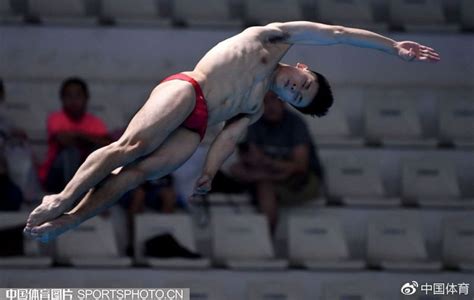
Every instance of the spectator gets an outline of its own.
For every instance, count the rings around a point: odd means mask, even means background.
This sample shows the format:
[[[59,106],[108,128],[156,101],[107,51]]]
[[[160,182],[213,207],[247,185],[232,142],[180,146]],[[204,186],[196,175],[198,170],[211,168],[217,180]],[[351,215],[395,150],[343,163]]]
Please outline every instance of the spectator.
[[[58,193],[62,190],[85,158],[95,149],[103,146],[111,142],[105,124],[98,118],[87,112],[87,107],[89,96],[89,92],[87,84],[81,78],[68,78],[62,84],[59,93],[62,105],[62,110],[51,114],[48,118],[47,122],[48,140],[48,147],[47,158],[40,168],[39,177],[48,193]]]
[[[277,223],[278,205],[295,205],[314,198],[320,194],[323,175],[322,170],[306,125],[302,119],[285,108],[285,104],[272,92],[268,92],[264,101],[265,108],[263,118],[249,128],[246,143],[239,148],[240,161],[232,166],[230,170],[232,175],[241,181],[254,185],[256,199],[260,209],[268,218],[271,231],[274,232]]]

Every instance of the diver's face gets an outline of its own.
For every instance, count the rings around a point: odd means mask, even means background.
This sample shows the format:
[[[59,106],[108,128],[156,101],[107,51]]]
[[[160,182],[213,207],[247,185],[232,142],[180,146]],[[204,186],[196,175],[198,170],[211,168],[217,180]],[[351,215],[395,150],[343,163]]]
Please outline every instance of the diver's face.
[[[274,91],[278,96],[282,100],[289,103],[294,106],[299,107],[304,107],[310,104],[313,99],[316,95],[319,86],[317,77],[312,73],[306,65],[298,63],[296,66],[281,66],[275,78],[274,87]]]

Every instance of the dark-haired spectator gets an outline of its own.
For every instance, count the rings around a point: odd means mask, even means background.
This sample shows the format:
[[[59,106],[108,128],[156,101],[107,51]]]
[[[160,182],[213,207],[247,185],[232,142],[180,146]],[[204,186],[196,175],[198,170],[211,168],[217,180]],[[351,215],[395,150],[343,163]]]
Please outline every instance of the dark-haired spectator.
[[[105,124],[97,117],[87,112],[87,106],[89,98],[89,90],[85,81],[79,78],[69,78],[62,82],[59,93],[62,105],[62,110],[53,113],[49,116],[47,121],[48,141],[48,149],[46,161],[42,164],[39,174],[41,180],[45,188],[48,193],[57,193],[61,191],[73,175],[85,158],[95,149],[111,142]]]
[[[268,92],[264,101],[265,107],[263,117],[253,125],[249,127],[245,144],[239,147],[240,161],[231,167],[231,174],[242,182],[250,183],[254,185],[256,200],[261,211],[267,216],[272,233],[277,225],[278,205],[296,205],[315,198],[320,195],[323,176],[323,172],[307,127],[301,118],[287,109],[285,105],[273,92]]]

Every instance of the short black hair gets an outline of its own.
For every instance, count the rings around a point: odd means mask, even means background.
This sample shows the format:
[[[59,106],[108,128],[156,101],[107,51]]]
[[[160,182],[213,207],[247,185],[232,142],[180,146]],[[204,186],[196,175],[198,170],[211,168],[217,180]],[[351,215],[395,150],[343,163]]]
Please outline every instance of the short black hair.
[[[74,85],[75,84],[80,86],[84,93],[87,99],[89,98],[89,91],[87,83],[81,78],[77,77],[72,77],[65,79],[62,83],[60,88],[60,92],[59,94],[61,99],[63,99],[65,92],[66,88],[70,85]]]
[[[331,87],[326,77],[319,73],[310,70],[310,72],[316,76],[318,80],[319,87],[317,92],[315,96],[311,102],[307,106],[303,107],[299,107],[293,106],[297,110],[304,114],[321,117],[327,114],[328,110],[332,106],[334,99]]]

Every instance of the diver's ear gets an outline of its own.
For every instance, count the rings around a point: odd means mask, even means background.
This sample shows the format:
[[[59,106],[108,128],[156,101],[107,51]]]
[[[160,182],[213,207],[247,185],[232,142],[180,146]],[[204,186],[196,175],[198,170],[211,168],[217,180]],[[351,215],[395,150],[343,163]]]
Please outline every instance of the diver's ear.
[[[305,64],[302,63],[298,63],[297,62],[296,67],[300,69],[307,70],[309,69],[309,66]]]

